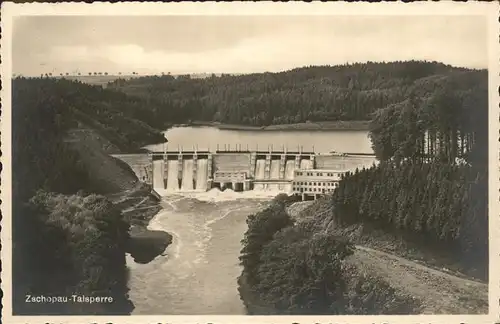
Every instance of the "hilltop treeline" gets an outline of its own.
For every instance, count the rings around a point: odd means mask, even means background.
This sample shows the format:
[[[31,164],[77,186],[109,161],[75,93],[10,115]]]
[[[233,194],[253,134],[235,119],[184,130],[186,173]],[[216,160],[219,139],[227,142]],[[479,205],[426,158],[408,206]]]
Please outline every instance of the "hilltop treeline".
[[[126,102],[126,96],[66,80],[40,79],[14,79],[12,86],[12,216],[13,262],[13,310],[15,314],[128,314],[133,306],[129,300],[126,286],[127,274],[125,255],[129,224],[122,217],[120,210],[103,196],[89,193],[107,193],[102,186],[96,186],[90,170],[67,137],[68,131],[77,126],[89,127],[112,139],[114,144],[121,148],[137,148],[162,136],[141,121],[135,121],[120,109]],[[84,295],[90,297],[113,297],[113,303],[75,303],[71,301],[58,303],[25,303],[26,295],[51,297],[58,296]],[[134,130],[142,135],[136,137]]]
[[[13,102],[17,105],[27,105],[41,107],[50,106],[57,110],[54,122],[59,122],[61,113],[67,117],[64,121],[68,127],[90,128],[95,130],[114,144],[121,150],[128,151],[136,150],[147,144],[163,142],[165,139],[159,130],[163,125],[158,124],[154,111],[147,102],[138,98],[128,96],[121,92],[113,91],[75,81],[63,79],[45,78],[25,78],[19,77],[13,80]]]
[[[109,84],[109,88],[118,89],[128,94],[145,98],[151,103],[158,120],[180,122],[192,120],[258,126],[298,123],[310,121],[332,121],[371,120],[371,114],[380,109],[406,100],[414,88],[421,88],[423,92],[433,92],[432,87],[448,80],[458,83],[475,83],[478,79],[477,72],[465,69],[454,68],[443,64],[432,62],[409,61],[405,62],[352,64],[333,66],[312,66],[279,73],[260,73],[236,76],[226,75],[197,79],[186,76],[173,77],[169,75],[141,77],[128,80],[119,79]]]
[[[369,274],[349,261],[349,256],[353,254],[354,247],[344,239],[315,231],[314,223],[304,222],[294,225],[285,208],[287,199],[278,195],[269,207],[247,219],[248,229],[242,242],[243,246],[240,259],[244,270],[238,280],[240,295],[250,315],[327,315],[412,314],[418,310],[419,302],[407,296],[398,295],[384,279]]]

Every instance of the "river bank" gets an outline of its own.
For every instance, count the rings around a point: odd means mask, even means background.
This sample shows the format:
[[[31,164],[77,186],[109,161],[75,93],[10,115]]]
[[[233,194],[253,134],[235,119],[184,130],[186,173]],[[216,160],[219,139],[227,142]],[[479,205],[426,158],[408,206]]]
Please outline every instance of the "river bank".
[[[172,125],[168,128],[177,127],[189,127],[200,126],[215,127],[221,130],[237,130],[246,131],[244,130],[253,131],[257,130],[264,131],[283,131],[287,130],[302,131],[328,131],[343,130],[364,131],[369,129],[369,121],[334,121],[312,122],[273,125],[265,126],[254,126],[234,124],[230,124],[215,122],[193,121],[192,122],[180,124]]]
[[[133,257],[135,262],[143,264],[148,263],[163,253],[168,246],[172,243],[173,236],[169,232],[158,230],[152,230],[148,228],[151,221],[156,215],[162,211],[161,200],[156,196],[151,193],[151,187],[140,182],[137,182],[134,188],[128,190],[115,195],[111,199],[122,212],[126,220],[130,224],[129,237],[130,235],[127,251]]]

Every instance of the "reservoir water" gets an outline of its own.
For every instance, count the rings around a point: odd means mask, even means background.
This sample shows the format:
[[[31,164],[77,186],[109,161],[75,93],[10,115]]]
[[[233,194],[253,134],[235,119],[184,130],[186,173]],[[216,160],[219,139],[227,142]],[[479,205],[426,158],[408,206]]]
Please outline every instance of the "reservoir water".
[[[158,192],[163,196],[162,203],[163,210],[158,213],[149,224],[150,229],[163,230],[173,235],[173,242],[162,254],[148,264],[137,264],[128,255],[130,297],[135,306],[133,314],[152,315],[241,315],[246,313],[237,290],[237,278],[241,272],[238,259],[241,248],[241,240],[247,228],[246,217],[263,208],[276,193],[272,187],[256,185],[254,190],[238,193],[228,190],[221,192],[216,188],[205,192],[206,186],[202,180],[206,178],[207,160],[199,159],[196,165],[196,174],[193,174],[194,163],[185,161],[182,166],[183,180],[179,185],[177,175],[180,170],[176,160],[167,161],[166,170],[157,161],[158,179],[154,180],[156,187],[162,187],[162,172],[168,173],[166,189]],[[303,150],[312,150],[312,145],[318,153],[333,151],[353,153],[373,153],[367,131],[245,131],[221,130],[211,127],[184,127],[171,129],[165,132],[168,139],[168,150],[177,150],[178,145],[187,150],[197,146],[198,150],[223,148],[225,143],[235,149],[239,144],[243,148],[266,150],[272,144],[276,150],[285,144],[290,151],[301,145]],[[256,162],[255,179],[262,179],[266,176],[265,159],[259,158]],[[279,160],[272,160],[269,172],[271,179],[279,179],[280,173]],[[283,176],[287,179],[293,178],[294,159],[286,162]],[[182,189],[193,190],[193,182],[202,192],[180,193]],[[310,160],[301,160],[301,168],[311,168]],[[162,152],[163,144],[148,147]]]
[[[317,152],[322,153],[333,151],[351,153],[373,153],[370,140],[368,137],[368,131],[347,130],[323,131],[295,131],[291,130],[277,131],[247,130],[223,130],[213,127],[196,126],[198,127],[174,127],[164,132],[169,142],[166,147],[168,151],[177,151],[179,146],[186,150],[191,150],[195,145],[200,150],[209,150],[213,151],[217,149],[217,144],[221,151],[226,147],[233,149],[240,147],[244,151],[247,147],[251,150],[267,150],[271,146],[276,150],[281,149],[284,145],[290,150],[297,150],[297,147],[301,147],[304,151],[313,149]],[[146,148],[151,150],[158,151],[163,151],[163,144],[151,145]]]

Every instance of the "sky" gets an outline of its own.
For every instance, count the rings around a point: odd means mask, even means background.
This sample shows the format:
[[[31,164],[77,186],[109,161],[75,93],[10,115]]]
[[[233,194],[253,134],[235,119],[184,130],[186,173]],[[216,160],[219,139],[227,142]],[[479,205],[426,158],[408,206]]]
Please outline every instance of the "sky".
[[[485,69],[488,65],[487,48],[487,26],[485,18],[479,16],[329,16],[119,16],[25,16],[15,18],[13,29],[13,73],[27,76],[45,74],[100,72],[130,74],[134,72],[145,74],[170,73],[174,74],[193,73],[232,73],[273,72],[311,65],[331,65],[371,61],[422,60],[438,61],[455,66]]]

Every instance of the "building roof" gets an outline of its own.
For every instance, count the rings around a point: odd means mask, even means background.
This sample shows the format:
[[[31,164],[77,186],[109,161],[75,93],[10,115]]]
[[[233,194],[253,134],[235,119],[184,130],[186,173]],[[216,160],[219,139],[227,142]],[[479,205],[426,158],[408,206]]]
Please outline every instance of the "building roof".
[[[294,171],[297,172],[323,172],[338,173],[342,173],[351,171],[353,170],[347,170],[329,169],[298,169]]]

